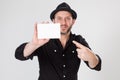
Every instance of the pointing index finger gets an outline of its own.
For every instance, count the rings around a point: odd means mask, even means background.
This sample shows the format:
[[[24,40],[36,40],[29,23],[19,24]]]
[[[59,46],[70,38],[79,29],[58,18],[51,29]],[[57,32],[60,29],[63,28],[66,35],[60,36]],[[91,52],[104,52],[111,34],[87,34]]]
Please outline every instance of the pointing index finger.
[[[76,47],[80,48],[84,48],[84,46],[76,41],[74,39],[73,42],[76,46]]]

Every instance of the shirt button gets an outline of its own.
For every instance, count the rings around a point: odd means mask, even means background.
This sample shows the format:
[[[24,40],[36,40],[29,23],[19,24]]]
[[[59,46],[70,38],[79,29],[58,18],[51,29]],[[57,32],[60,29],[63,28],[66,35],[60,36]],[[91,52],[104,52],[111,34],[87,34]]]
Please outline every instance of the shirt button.
[[[57,52],[57,50],[54,50],[54,52]]]
[[[67,76],[63,75],[63,79],[64,78]]]
[[[64,69],[66,66],[67,65],[63,65]]]
[[[64,57],[65,55],[66,54],[61,55]]]
[[[75,51],[72,51],[72,53],[75,53]]]

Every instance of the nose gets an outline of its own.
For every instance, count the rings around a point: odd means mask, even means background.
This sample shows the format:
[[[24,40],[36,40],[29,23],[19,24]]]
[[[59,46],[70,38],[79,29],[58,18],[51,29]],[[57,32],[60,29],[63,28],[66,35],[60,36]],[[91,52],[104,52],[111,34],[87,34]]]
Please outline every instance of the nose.
[[[62,25],[66,24],[66,20],[64,19],[61,20],[61,25]]]

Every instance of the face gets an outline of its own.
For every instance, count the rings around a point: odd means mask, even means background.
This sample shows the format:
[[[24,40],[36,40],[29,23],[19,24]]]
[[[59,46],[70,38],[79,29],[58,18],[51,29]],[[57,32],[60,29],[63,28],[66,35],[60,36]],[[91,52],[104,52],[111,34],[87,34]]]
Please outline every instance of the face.
[[[73,19],[71,13],[70,13],[67,11],[60,11],[56,13],[54,18],[53,21],[55,23],[60,23],[61,33],[63,35],[70,33],[73,23],[74,25],[75,19]]]

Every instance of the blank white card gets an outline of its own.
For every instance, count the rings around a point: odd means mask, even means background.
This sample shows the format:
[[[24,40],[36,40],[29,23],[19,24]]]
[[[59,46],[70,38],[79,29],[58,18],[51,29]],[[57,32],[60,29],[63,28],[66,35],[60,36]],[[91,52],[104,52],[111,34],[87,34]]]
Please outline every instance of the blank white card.
[[[60,38],[60,24],[58,23],[54,24],[52,23],[50,24],[37,24],[38,35],[38,39],[53,39]]]

